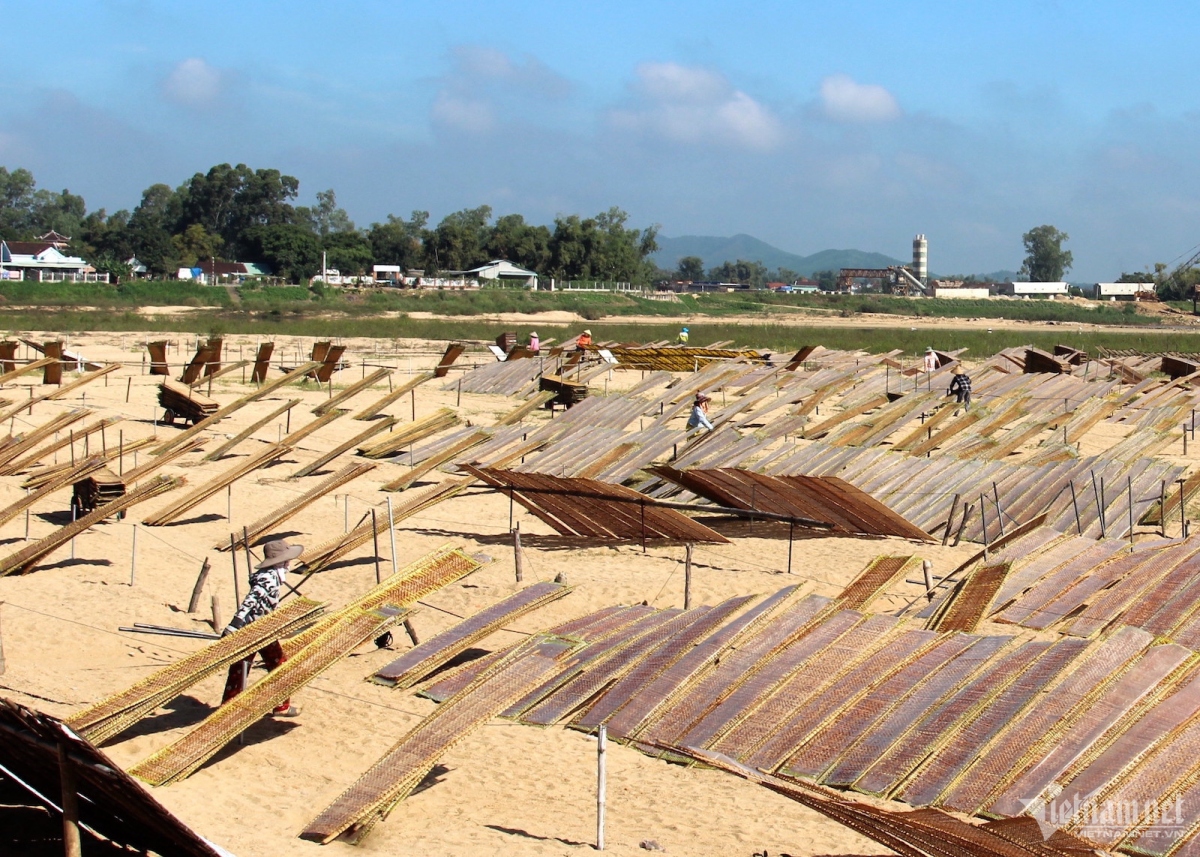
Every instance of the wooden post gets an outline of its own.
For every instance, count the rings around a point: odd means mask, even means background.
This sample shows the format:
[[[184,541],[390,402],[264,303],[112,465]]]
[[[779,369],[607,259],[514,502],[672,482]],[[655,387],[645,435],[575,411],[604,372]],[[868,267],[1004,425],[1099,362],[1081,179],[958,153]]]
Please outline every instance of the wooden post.
[[[519,525],[518,521],[516,525],[511,531],[513,539],[515,570],[515,578],[517,583],[523,582],[523,559]]]
[[[988,539],[986,515],[986,508],[984,504],[984,496],[981,492],[979,500],[980,502],[980,508],[982,519],[982,523],[984,546],[984,558],[987,559],[988,553]]]
[[[3,644],[2,631],[0,631],[0,676],[4,675],[6,668],[6,663],[4,655]],[[0,602],[0,606],[2,606],[4,602]]]
[[[249,544],[248,527],[243,526],[243,546],[245,554],[246,564],[248,577],[253,574],[254,568],[253,558]],[[241,597],[239,593],[238,598],[239,605],[240,607]]]
[[[375,574],[377,584],[381,582],[379,548],[376,511],[372,508],[371,513],[374,552]]]
[[[73,560],[76,558],[75,549],[75,539],[73,535],[70,541],[70,559]],[[72,524],[77,520],[77,508],[74,502],[72,502]]]
[[[230,552],[234,585],[235,597],[238,605],[240,606],[241,601],[239,577],[237,566],[237,558],[236,541],[235,537],[231,532],[230,539]]]
[[[193,589],[189,603],[188,609],[187,613],[195,613],[198,608],[201,595],[211,568],[208,558],[205,558]]]
[[[227,520],[232,524],[232,483],[227,486]]]
[[[58,744],[58,756],[61,790],[61,798],[64,857],[81,857],[82,853],[79,825],[79,810],[76,777],[74,769],[68,755],[68,746],[61,740]]]
[[[1179,502],[1180,510],[1181,532],[1181,537],[1186,536],[1185,503],[1184,488],[1185,480],[1179,479],[1177,481],[1179,485]]]
[[[685,548],[685,568],[684,591],[684,609],[689,610],[691,605],[692,569],[693,543],[688,543]]]
[[[1004,538],[1005,532],[1003,511],[1000,501],[997,484],[993,480],[993,488],[998,521],[999,525],[1000,536]]]
[[[1161,480],[1160,491],[1160,536],[1164,538],[1166,537],[1165,529],[1166,525],[1165,518],[1165,507],[1166,495],[1165,480]]]
[[[956,532],[954,540],[951,546],[956,547],[960,544],[962,536],[970,515],[974,509],[974,505],[964,501],[963,516]]]
[[[220,634],[224,627],[221,614],[221,605],[219,595],[215,593],[211,597],[211,601],[212,623],[214,632]]]
[[[1127,485],[1129,512],[1129,540],[1132,553],[1134,543],[1134,500],[1132,490],[1132,484],[1131,477],[1127,475]]]
[[[415,387],[410,391],[411,407],[411,418],[414,423],[416,421],[415,398]]]
[[[391,572],[392,576],[396,575],[398,571],[396,548],[396,543],[394,529],[394,521],[392,499],[390,495],[387,498],[388,524],[389,528],[390,550],[392,571]]]
[[[131,390],[132,376],[127,377],[127,390],[125,399],[125,403],[129,403]]]
[[[598,731],[597,758],[597,842],[596,846],[597,850],[604,850],[605,815],[606,801],[606,760],[607,730],[606,725],[601,724]]]
[[[1091,473],[1094,495],[1097,503],[1098,511],[1098,518],[1101,528],[1101,535],[1103,539],[1106,535],[1106,530],[1104,516],[1104,507],[1102,494],[1101,490],[1097,487],[1096,478],[1093,470]]]
[[[130,587],[135,586],[136,572],[137,541],[138,525],[136,522],[132,524],[133,531],[132,536],[131,557],[130,580]]]
[[[950,508],[942,541],[942,546],[946,546],[950,538],[954,516],[961,496],[959,493],[955,493]]]
[[[1071,494],[1078,534],[1082,535],[1082,530],[1081,521],[1073,479],[1070,483]]]
[[[932,562],[925,558],[922,562],[922,567],[923,577],[927,598],[931,602],[934,596],[932,578]]]
[[[410,618],[406,618],[403,622],[403,626],[413,646],[419,645],[419,639]]]
[[[456,407],[461,407],[462,376],[460,374],[457,385],[457,390]]]

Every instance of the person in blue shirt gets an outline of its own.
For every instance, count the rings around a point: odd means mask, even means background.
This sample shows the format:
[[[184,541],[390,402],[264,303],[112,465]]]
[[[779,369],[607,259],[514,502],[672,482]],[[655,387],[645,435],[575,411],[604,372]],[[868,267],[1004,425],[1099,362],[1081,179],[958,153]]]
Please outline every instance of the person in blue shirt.
[[[693,405],[687,425],[688,430],[699,428],[703,428],[710,432],[714,430],[714,426],[708,418],[707,413],[711,398],[701,393],[697,393],[693,403]]]

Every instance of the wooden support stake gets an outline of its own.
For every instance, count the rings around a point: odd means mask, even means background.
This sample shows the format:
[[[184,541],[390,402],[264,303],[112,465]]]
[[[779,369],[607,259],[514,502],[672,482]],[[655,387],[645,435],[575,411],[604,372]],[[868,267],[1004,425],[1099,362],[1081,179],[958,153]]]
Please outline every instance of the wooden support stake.
[[[1082,535],[1083,529],[1082,531],[1081,521],[1077,499],[1075,488],[1072,480],[1070,483],[1071,494],[1078,534]]]
[[[0,630],[0,676],[4,675],[6,668],[6,663],[4,655],[3,644],[2,630]],[[0,606],[2,606],[4,602],[0,602]]]
[[[984,546],[984,558],[987,559],[988,555],[988,539],[986,513],[986,508],[984,504],[984,495],[981,493],[979,498],[982,523]]]
[[[1161,480],[1160,491],[1160,537],[1166,538],[1165,526],[1166,528],[1165,513],[1166,491],[1165,480]]]
[[[419,645],[419,640],[414,627],[412,624],[411,619],[407,618],[403,621],[403,626],[413,646]]]
[[[219,595],[214,593],[211,597],[212,627],[215,633],[220,634],[225,627],[222,621],[221,610],[221,605]]]
[[[227,486],[227,520],[232,524],[232,483]]]
[[[685,548],[685,568],[684,591],[684,610],[690,609],[691,603],[692,566],[693,544],[689,542]]]
[[[253,557],[250,549],[248,533],[248,526],[243,526],[243,544],[245,555],[248,578],[253,574],[254,568]],[[238,598],[240,607],[241,597],[239,593]]]
[[[606,801],[606,762],[607,730],[606,725],[600,724],[598,732],[597,757],[597,850],[604,850],[605,815]]]
[[[925,558],[922,562],[923,579],[927,597],[929,601],[932,601],[934,596],[932,577],[932,562]],[[949,530],[949,522],[947,528]]]
[[[942,546],[947,546],[952,530],[953,519],[961,496],[959,493],[955,493],[951,504],[942,541]]]
[[[58,756],[61,791],[61,798],[64,857],[82,857],[81,835],[79,825],[79,808],[75,770],[69,758],[67,742],[59,741],[58,746]]]
[[[1134,499],[1132,489],[1132,484],[1131,477],[1127,475],[1127,485],[1129,513],[1129,538],[1131,553],[1134,546]]]
[[[1003,512],[999,497],[997,484],[993,480],[993,488],[998,521],[999,525],[1000,536],[1004,537],[1005,533],[1004,518]]]
[[[374,552],[375,574],[377,584],[381,582],[379,547],[376,512],[373,508],[371,511],[372,529]]]
[[[515,571],[515,578],[517,583],[523,582],[523,560],[520,535],[519,522],[516,525],[511,531],[513,540]]]
[[[131,588],[135,585],[136,575],[137,538],[138,526],[136,522],[132,524],[133,529],[132,536],[131,556],[130,583]]]
[[[230,539],[230,552],[234,585],[235,597],[239,606],[241,602],[239,574],[238,576],[237,561],[236,540],[234,535],[231,532]]]
[[[129,403],[131,390],[132,376],[127,377],[127,388],[125,400],[125,403]]]
[[[398,573],[398,565],[394,527],[394,518],[393,511],[392,498],[389,494],[387,498],[387,507],[390,545],[391,567],[392,565],[391,575],[394,576]]]
[[[974,505],[964,501],[963,516],[956,532],[954,540],[951,546],[956,547],[960,544],[965,528],[970,516],[974,509]]]
[[[191,595],[187,613],[195,613],[198,608],[203,589],[206,584],[211,567],[209,560],[206,556],[204,560]]]

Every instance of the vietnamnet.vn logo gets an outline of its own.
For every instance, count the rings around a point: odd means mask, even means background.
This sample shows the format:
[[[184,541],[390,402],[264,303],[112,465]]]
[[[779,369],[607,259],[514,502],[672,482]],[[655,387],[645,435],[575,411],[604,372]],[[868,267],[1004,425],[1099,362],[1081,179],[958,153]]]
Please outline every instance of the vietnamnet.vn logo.
[[[1152,800],[1125,799],[1118,793],[1101,799],[1097,793],[1066,793],[1057,785],[1049,795],[1023,801],[1024,814],[1037,820],[1043,836],[1048,839],[1057,829],[1063,828],[1077,836],[1099,842],[1114,843],[1137,827],[1142,838],[1177,840],[1190,828],[1195,818],[1186,812],[1186,803],[1178,792]]]

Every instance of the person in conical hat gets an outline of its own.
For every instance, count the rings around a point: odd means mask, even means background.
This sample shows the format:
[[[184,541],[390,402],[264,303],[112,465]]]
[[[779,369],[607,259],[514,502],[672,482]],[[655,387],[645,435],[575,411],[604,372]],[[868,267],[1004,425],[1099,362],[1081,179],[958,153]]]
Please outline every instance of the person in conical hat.
[[[303,553],[303,546],[290,544],[285,540],[277,539],[266,543],[263,547],[264,558],[253,567],[249,579],[250,589],[227,627],[223,631],[222,636],[228,635],[269,614],[277,608],[280,601],[280,590],[285,585],[289,563]],[[253,664],[256,656],[261,656],[269,671],[274,670],[287,659],[278,641],[273,641],[264,648],[230,665],[222,703],[228,702],[244,690],[246,676]],[[272,710],[273,715],[279,717],[296,717],[300,712],[299,707],[286,700]]]

